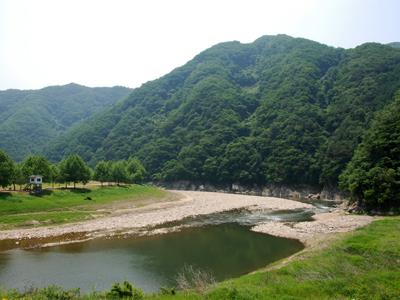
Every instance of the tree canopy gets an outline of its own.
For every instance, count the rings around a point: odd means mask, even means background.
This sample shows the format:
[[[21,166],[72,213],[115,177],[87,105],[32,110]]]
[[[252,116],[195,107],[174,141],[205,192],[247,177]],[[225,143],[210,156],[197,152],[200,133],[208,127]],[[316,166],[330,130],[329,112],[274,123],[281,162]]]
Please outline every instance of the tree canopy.
[[[27,178],[32,175],[39,175],[43,176],[43,181],[46,182],[50,182],[52,178],[51,167],[50,162],[45,158],[41,156],[37,156],[31,155],[26,158],[23,162],[21,167],[22,175],[26,178]]]
[[[395,102],[387,106],[383,111],[379,113],[366,133],[361,143],[357,148],[351,161],[340,178],[340,184],[342,188],[350,192],[352,199],[368,209],[375,208],[387,209],[395,207],[400,207],[400,93]]]
[[[12,160],[4,151],[0,150],[0,186],[4,188],[5,187],[6,187],[12,183],[12,178],[14,174],[14,163]]]
[[[219,44],[201,53],[185,65],[158,79],[147,83],[133,91],[129,97],[85,122],[78,128],[73,128],[51,145],[47,153],[52,160],[59,160],[64,153],[77,153],[93,165],[102,160],[125,160],[134,154],[142,163],[151,178],[166,181],[182,180],[207,181],[214,183],[271,184],[306,184],[316,186],[337,186],[338,178],[350,160],[363,135],[377,112],[391,102],[396,91],[400,89],[400,50],[390,46],[373,43],[368,43],[352,49],[333,48],[308,40],[279,35],[263,37],[250,44],[231,42]]]
[[[65,159],[60,162],[60,175],[65,182],[73,182],[75,188],[75,183],[81,182],[85,184],[90,180],[91,174],[90,169],[80,156],[75,154],[71,154]]]
[[[378,187],[370,189],[360,184],[354,171],[368,177],[369,185],[385,181],[379,188],[389,185],[390,192],[380,191],[388,199],[397,186],[396,167],[388,167],[384,164],[369,164],[370,168],[362,173],[356,157],[367,157],[363,146],[372,127],[380,111],[392,103],[396,92],[400,90],[400,51],[395,44],[387,45],[367,43],[352,49],[334,48],[308,40],[281,35],[261,37],[252,43],[229,42],[216,45],[202,52],[189,62],[157,80],[151,81],[132,91],[129,96],[66,130],[43,150],[46,157],[55,162],[75,153],[92,166],[99,164],[94,176],[101,181],[132,182],[146,178],[165,181],[187,180],[220,184],[299,185],[307,184],[316,187],[337,187],[340,175],[346,169],[341,186],[366,203],[377,198]],[[63,161],[60,165],[60,176],[70,175],[65,170]],[[140,160],[140,164],[132,156]]]
[[[101,88],[91,88],[75,84],[69,84],[62,86],[54,86],[48,87],[38,90],[19,90],[11,89],[0,92],[0,148],[4,149],[12,158],[18,161],[22,161],[24,157],[30,154],[42,154],[44,149],[58,136],[69,128],[77,124],[128,95],[132,90],[123,87]]]

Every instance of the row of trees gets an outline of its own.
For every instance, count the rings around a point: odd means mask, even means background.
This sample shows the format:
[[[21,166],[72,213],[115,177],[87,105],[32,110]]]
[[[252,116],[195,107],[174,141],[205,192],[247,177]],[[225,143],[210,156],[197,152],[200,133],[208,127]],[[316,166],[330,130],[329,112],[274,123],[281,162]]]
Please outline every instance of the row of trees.
[[[93,171],[79,155],[73,154],[69,156],[57,164],[52,164],[45,157],[33,155],[26,158],[23,162],[19,163],[14,162],[4,151],[0,150],[0,186],[4,188],[12,185],[15,191],[17,185],[23,185],[27,184],[29,175],[43,175],[43,182],[52,183],[65,183],[66,185],[73,182],[74,188],[79,181],[85,184],[92,179],[100,181],[102,185],[105,182],[128,183],[139,182],[145,179],[146,171],[139,160],[133,157],[127,160],[111,161],[100,161]]]

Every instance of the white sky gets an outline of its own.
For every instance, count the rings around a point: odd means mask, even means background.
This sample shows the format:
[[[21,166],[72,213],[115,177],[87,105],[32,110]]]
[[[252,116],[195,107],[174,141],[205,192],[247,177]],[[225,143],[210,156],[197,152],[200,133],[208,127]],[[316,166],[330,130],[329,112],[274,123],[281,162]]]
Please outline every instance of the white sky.
[[[385,43],[400,40],[400,0],[280,0],[276,1],[238,0],[107,0],[0,0],[0,89],[16,88],[23,89],[33,89],[73,82],[89,86],[111,86],[118,85],[136,87],[147,81],[155,79],[182,65],[202,51],[219,42],[238,40],[245,43],[251,42],[262,35],[284,33],[292,36],[312,39],[329,45],[348,48],[370,41]]]

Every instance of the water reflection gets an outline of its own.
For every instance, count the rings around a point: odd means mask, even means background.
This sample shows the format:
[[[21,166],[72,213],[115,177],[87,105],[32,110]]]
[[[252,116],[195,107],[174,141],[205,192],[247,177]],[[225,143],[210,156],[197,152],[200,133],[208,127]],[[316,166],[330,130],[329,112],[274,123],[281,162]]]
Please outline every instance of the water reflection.
[[[50,284],[58,284],[68,288],[79,287],[86,291],[93,289],[107,289],[115,281],[128,280],[147,291],[154,291],[163,286],[169,286],[174,284],[174,279],[184,265],[192,265],[212,272],[217,280],[238,276],[242,274],[261,267],[269,263],[292,254],[302,249],[303,245],[298,241],[280,238],[253,232],[247,227],[232,223],[186,228],[179,232],[147,237],[134,238],[98,239],[87,242],[40,249],[24,250],[11,250],[0,254],[0,285],[10,288],[16,288],[23,289],[30,286],[46,286]]]
[[[146,291],[156,291],[159,287],[174,285],[174,279],[179,271],[186,265],[191,265],[213,273],[217,280],[235,277],[263,266],[301,250],[303,246],[300,242],[253,232],[249,230],[250,226],[267,221],[297,222],[302,221],[310,221],[315,212],[325,212],[330,210],[335,203],[323,201],[313,201],[314,209],[280,210],[282,211],[260,210],[253,211],[244,209],[240,210],[187,218],[181,221],[164,224],[159,227],[185,225],[181,231],[160,235],[141,237],[121,237],[97,239],[90,241],[59,246],[26,250],[17,249],[0,252],[0,286],[21,289],[47,286],[51,284],[57,284],[67,288],[80,288],[85,291],[108,289],[113,282],[129,280]],[[3,241],[2,249],[10,249],[16,241]],[[76,239],[74,235],[65,235],[64,239]],[[36,243],[32,241],[23,241],[21,243]],[[84,239],[84,234],[78,237]]]

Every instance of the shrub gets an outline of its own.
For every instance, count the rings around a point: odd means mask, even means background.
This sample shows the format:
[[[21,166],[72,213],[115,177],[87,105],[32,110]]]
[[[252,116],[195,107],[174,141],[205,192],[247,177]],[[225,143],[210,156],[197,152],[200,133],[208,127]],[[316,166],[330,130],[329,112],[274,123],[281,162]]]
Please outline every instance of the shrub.
[[[125,299],[140,300],[144,299],[144,295],[143,291],[134,287],[133,285],[126,281],[125,280],[122,284],[118,283],[114,283],[114,284],[111,289],[107,294],[107,298],[116,299]]]

